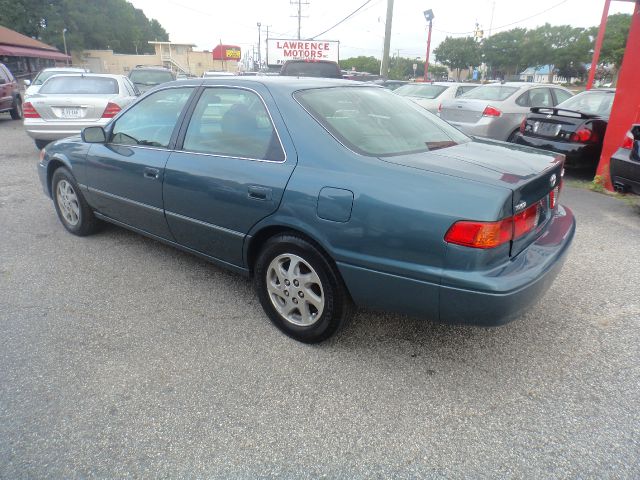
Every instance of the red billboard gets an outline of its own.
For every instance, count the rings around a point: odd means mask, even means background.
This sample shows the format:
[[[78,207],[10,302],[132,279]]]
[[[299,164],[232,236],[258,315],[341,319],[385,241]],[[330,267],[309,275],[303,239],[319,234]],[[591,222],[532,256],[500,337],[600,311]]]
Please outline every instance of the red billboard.
[[[224,45],[220,44],[215,47],[212,52],[213,59],[218,60],[239,61],[241,58],[241,51],[240,47],[231,45]]]

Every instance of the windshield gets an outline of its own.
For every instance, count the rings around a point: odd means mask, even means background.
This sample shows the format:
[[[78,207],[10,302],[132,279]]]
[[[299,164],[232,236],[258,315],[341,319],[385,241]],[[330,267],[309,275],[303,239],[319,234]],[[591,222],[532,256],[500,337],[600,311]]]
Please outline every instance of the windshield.
[[[156,70],[132,70],[129,76],[130,80],[136,84],[141,85],[158,85],[162,83],[169,82],[173,80],[173,76],[170,71]]]
[[[435,99],[443,92],[449,87],[436,85],[427,84],[425,85],[405,85],[398,88],[395,91],[398,95],[407,96],[419,97],[427,99]]]
[[[484,100],[501,101],[505,100],[520,89],[518,87],[500,86],[480,86],[482,87],[475,88],[463,94],[459,98],[475,99]]]
[[[114,78],[89,76],[58,76],[49,79],[42,87],[39,92],[43,94],[116,94],[119,92],[118,83]]]
[[[56,70],[52,71],[41,71],[36,77],[33,82],[33,85],[42,85],[46,80],[55,75],[66,74],[70,73],[70,71],[59,70]]]
[[[341,142],[353,150],[364,155],[375,156],[391,156],[429,151],[447,147],[469,141],[468,137],[427,111],[385,89],[366,87],[335,87],[304,90],[295,93],[295,98],[333,135]]]
[[[559,104],[557,108],[572,110],[587,114],[608,117],[610,114],[614,97],[614,92],[602,91],[593,91],[591,92],[583,92]]]

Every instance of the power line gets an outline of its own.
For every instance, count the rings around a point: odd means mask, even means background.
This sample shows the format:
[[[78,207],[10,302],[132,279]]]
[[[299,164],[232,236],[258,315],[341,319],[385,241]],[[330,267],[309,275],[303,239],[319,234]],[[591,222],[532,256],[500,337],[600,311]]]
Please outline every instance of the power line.
[[[347,20],[355,14],[372,1],[373,0],[367,0],[359,7],[344,18],[334,25],[326,30],[314,36],[309,38],[309,40],[312,40],[319,36],[323,35],[336,27]]]
[[[562,0],[562,1],[546,9],[528,17],[497,27],[493,28],[493,30],[498,30],[518,24],[541,15],[566,3],[569,0]],[[434,28],[432,29],[442,33],[453,35],[469,35],[474,33],[474,31],[464,32],[450,32]]]

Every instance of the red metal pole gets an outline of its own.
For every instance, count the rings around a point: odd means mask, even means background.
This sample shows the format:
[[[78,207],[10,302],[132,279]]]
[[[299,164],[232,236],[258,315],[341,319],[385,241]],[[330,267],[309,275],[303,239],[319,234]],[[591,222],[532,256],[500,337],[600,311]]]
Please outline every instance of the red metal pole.
[[[428,72],[429,60],[430,46],[431,38],[432,26],[432,22],[430,19],[429,23],[428,40],[427,44],[426,57],[426,61],[424,71],[424,81],[427,82],[428,80]],[[606,0],[609,1],[611,0]]]
[[[606,27],[608,12],[611,0],[605,0],[603,12],[601,22],[596,41],[595,47],[588,79],[586,87],[587,90],[591,89],[593,84],[594,79],[599,58]]]

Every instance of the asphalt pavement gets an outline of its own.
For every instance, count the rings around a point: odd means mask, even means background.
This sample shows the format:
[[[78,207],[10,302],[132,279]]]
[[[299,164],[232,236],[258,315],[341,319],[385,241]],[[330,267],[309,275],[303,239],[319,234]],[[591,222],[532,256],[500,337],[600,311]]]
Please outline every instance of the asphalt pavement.
[[[92,237],[78,238],[67,233],[56,217],[52,202],[43,195],[36,173],[38,152],[18,122],[0,114],[0,478],[520,478],[640,478],[640,213],[623,200],[567,186],[560,199],[576,213],[578,228],[573,248],[552,288],[535,307],[507,326],[490,329],[437,325],[425,320],[361,310],[345,330],[326,343],[310,347],[287,338],[269,323],[246,279],[126,230],[110,226]]]

